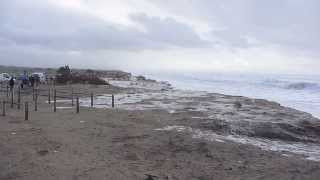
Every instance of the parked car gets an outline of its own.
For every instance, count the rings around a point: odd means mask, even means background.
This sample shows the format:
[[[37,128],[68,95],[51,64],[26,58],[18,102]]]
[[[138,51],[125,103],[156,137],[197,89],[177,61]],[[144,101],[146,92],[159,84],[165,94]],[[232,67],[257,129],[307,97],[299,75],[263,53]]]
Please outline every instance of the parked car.
[[[46,79],[46,74],[45,73],[37,72],[36,73],[32,73],[31,76],[32,77],[39,80],[40,83],[45,83],[47,78]]]
[[[7,73],[1,73],[0,76],[0,82],[8,82],[10,80],[11,76]]]

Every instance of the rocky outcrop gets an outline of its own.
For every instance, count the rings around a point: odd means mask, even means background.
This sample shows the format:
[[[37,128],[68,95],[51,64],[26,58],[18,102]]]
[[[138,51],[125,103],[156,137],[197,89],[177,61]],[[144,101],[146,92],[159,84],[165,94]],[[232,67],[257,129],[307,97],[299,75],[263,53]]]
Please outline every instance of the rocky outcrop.
[[[218,98],[221,100],[214,102],[224,103],[221,105],[216,104],[214,110],[210,112],[210,119],[202,122],[200,126],[208,130],[218,131],[225,133],[236,135],[244,135],[246,136],[278,140],[300,142],[320,142],[320,120],[307,113],[290,108],[284,107],[277,103],[260,99],[251,99],[243,97],[222,96]]]

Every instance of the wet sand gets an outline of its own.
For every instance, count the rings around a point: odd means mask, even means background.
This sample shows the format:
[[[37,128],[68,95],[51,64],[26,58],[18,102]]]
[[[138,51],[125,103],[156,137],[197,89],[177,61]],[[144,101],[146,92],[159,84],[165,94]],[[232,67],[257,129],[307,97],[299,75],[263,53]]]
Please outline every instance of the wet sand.
[[[188,126],[205,130],[210,130],[219,134],[225,134],[219,128],[221,124],[209,127],[208,119],[194,119],[207,114],[196,111],[185,111],[170,113],[166,110],[155,109],[141,110],[128,110],[117,108],[98,108],[81,107],[80,114],[75,114],[75,108],[69,109],[59,109],[54,113],[51,105],[42,103],[38,112],[30,112],[30,121],[24,121],[23,111],[9,108],[6,117],[0,117],[0,179],[105,179],[147,179],[146,173],[157,177],[152,179],[186,180],[239,179],[279,179],[283,180],[290,179],[319,179],[320,173],[320,162],[307,160],[300,155],[286,152],[277,152],[267,151],[252,145],[247,145],[230,141],[211,141],[200,138],[194,138],[192,132],[176,130],[172,131],[158,130],[170,126]],[[124,92],[129,91],[124,89],[86,86],[89,91],[106,94]],[[46,97],[40,97],[39,102],[46,102]],[[262,112],[258,116],[268,116]],[[61,103],[62,107],[67,105]],[[227,117],[231,117],[230,113]]]

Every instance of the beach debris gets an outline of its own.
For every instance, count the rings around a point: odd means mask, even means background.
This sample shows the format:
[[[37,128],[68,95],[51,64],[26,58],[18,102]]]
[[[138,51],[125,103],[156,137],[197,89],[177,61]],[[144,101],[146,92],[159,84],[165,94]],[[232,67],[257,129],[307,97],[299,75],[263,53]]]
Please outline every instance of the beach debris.
[[[158,180],[158,177],[153,175],[147,174],[144,175],[148,177],[144,180],[155,180],[156,177]]]
[[[239,101],[235,101],[237,102],[234,102],[234,107],[238,109],[242,107],[242,105]]]
[[[215,139],[216,142],[225,143],[225,141],[220,139]]]
[[[80,123],[85,123],[87,121],[80,121]]]
[[[48,154],[50,152],[47,150],[39,150],[37,153],[42,156],[44,156]]]
[[[172,114],[176,112],[175,110],[169,110],[169,113]]]
[[[168,176],[164,177],[164,179],[169,180],[173,180],[173,177],[170,175],[166,175]]]
[[[11,132],[12,135],[16,135],[16,132]]]

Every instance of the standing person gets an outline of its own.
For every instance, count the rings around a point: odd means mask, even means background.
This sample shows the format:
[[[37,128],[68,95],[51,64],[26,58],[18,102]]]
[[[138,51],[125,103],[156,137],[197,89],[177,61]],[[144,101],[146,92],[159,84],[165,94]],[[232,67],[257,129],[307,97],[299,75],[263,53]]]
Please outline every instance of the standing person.
[[[14,83],[14,80],[12,76],[9,82],[10,90],[11,91],[13,91],[15,81]]]
[[[33,76],[32,76],[28,79],[30,79],[31,87],[34,87],[34,84],[35,80]]]
[[[36,87],[38,87],[40,83],[40,76],[36,75],[34,78]]]
[[[24,73],[22,77],[22,81],[21,88],[25,87],[23,86],[28,86],[29,82],[28,84],[29,79],[27,73],[27,71],[24,71]]]
[[[22,74],[22,78],[21,78],[22,80],[21,85],[22,90],[23,88],[23,87],[28,85],[28,76],[26,75],[26,71],[23,76]]]

